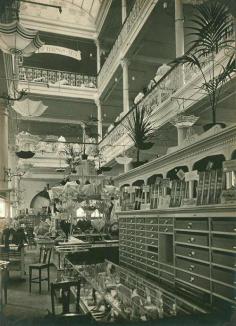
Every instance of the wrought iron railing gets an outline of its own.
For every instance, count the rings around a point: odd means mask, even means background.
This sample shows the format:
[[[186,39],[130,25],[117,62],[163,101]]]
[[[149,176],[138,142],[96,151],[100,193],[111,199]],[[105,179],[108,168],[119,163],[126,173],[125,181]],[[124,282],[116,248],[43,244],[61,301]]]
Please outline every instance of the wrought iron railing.
[[[121,143],[124,142],[128,144],[132,143],[131,140],[128,143],[125,139],[127,138],[127,130],[125,127],[128,118],[135,107],[136,106],[140,107],[145,106],[153,109],[153,116],[157,124],[168,112],[160,112],[161,105],[167,100],[174,96],[179,90],[195,80],[200,76],[199,71],[196,67],[192,67],[187,64],[176,64],[168,70],[154,85],[136,105],[124,116],[120,120],[116,122],[116,126],[108,132],[102,140],[99,145],[100,149],[102,149],[105,157],[110,157],[110,159],[116,157],[115,152],[121,152]],[[224,49],[221,52],[217,54],[217,59],[219,63],[219,67],[227,61],[227,55]],[[204,60],[204,69],[210,69],[212,62],[206,57]],[[230,33],[230,38],[234,40],[234,35]],[[111,151],[111,146],[113,145],[114,149],[115,150]],[[116,149],[116,144],[120,144]]]
[[[133,31],[136,25],[144,11],[144,8],[152,4],[149,0],[136,0],[131,11],[129,15],[126,19],[122,27],[121,31],[106,60],[99,73],[98,78],[98,85],[100,86],[102,82],[105,78],[106,79],[109,74],[109,72],[114,61],[118,56],[119,53],[121,49],[121,46],[124,45],[127,38]]]
[[[82,74],[64,71],[44,69],[42,68],[24,66],[19,68],[19,81],[26,81],[32,83],[40,83],[48,86],[52,85],[57,86],[68,86],[84,88],[97,88],[97,76],[90,76]]]

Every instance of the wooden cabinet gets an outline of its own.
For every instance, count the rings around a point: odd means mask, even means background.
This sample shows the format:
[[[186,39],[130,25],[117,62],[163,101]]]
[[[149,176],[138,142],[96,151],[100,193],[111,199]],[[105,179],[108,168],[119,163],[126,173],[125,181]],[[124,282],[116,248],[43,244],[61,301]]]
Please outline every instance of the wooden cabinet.
[[[178,212],[173,209],[147,211],[133,212],[118,212],[120,225],[126,224],[126,233],[121,227],[120,238],[120,265],[134,270],[145,279],[149,279],[161,286],[167,286],[173,289],[173,294],[177,291],[185,297],[189,295],[193,303],[199,299],[204,301],[208,306],[214,306],[219,299],[227,304],[236,305],[236,210],[235,206],[227,207],[220,205],[212,207],[178,208]]]

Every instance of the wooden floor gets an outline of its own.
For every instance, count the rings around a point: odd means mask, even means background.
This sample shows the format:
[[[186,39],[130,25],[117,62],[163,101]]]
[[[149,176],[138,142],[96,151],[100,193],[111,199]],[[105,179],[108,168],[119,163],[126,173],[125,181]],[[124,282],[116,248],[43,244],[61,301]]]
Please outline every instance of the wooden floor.
[[[16,273],[11,275],[11,278],[8,291],[8,304],[3,307],[3,314],[0,314],[0,326],[43,326],[74,325],[73,323],[67,324],[60,324],[52,320],[48,319],[49,312],[51,311],[51,302],[49,293],[47,290],[47,281],[42,287],[42,294],[39,294],[38,289],[38,284],[32,284],[32,293],[29,293],[28,280],[28,264],[36,262],[38,255],[35,249],[27,249],[26,252],[25,280],[21,280]],[[229,322],[229,318],[218,318],[214,315],[206,316],[191,316],[167,319],[144,323],[128,322],[116,323],[113,325],[120,325],[125,326],[129,325],[134,326],[160,326],[206,326],[236,326],[236,313]],[[50,270],[51,282],[56,281],[56,269],[53,265]],[[86,326],[88,325],[81,322],[79,326]],[[99,326],[109,324],[98,323]],[[92,325],[96,324],[94,321]]]
[[[11,322],[19,322],[28,319],[41,318],[48,315],[48,311],[51,311],[51,301],[49,293],[47,290],[47,282],[43,282],[42,288],[42,292],[43,293],[39,294],[38,284],[32,284],[32,293],[29,293],[28,270],[28,265],[37,261],[38,255],[37,251],[33,248],[34,249],[27,249],[25,259],[25,273],[26,271],[25,279],[21,279],[18,272],[11,272],[8,290],[8,303],[3,308],[3,315]],[[50,266],[50,272],[51,282],[55,281],[56,277],[56,270],[54,266]]]

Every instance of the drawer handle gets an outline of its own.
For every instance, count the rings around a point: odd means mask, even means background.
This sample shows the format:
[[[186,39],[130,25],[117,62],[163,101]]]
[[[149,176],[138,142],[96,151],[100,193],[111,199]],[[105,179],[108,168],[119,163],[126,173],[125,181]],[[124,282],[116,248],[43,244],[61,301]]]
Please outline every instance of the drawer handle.
[[[195,238],[193,237],[192,237],[188,239],[188,242],[191,243],[195,242]]]
[[[187,226],[188,229],[192,228],[192,223],[190,221]]]
[[[195,267],[195,265],[190,265],[189,270],[190,271],[192,271]]]
[[[188,256],[193,257],[191,256],[195,256],[195,251],[190,251],[192,252],[189,252]]]
[[[154,238],[154,234],[151,234],[151,238]]]
[[[168,226],[167,229],[166,227],[164,231],[167,232],[168,232]]]
[[[168,220],[165,220],[164,224],[168,224]]]
[[[194,282],[195,278],[193,276],[191,277],[190,278],[190,282]]]

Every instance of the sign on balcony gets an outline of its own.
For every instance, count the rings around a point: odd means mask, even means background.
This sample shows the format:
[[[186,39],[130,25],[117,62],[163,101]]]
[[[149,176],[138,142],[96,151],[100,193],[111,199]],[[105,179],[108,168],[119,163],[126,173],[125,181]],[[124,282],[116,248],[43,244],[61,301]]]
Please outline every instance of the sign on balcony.
[[[44,53],[55,54],[60,55],[67,56],[80,61],[81,59],[81,51],[75,51],[75,50],[63,47],[56,46],[52,45],[42,45],[44,46],[40,47],[36,53]]]

